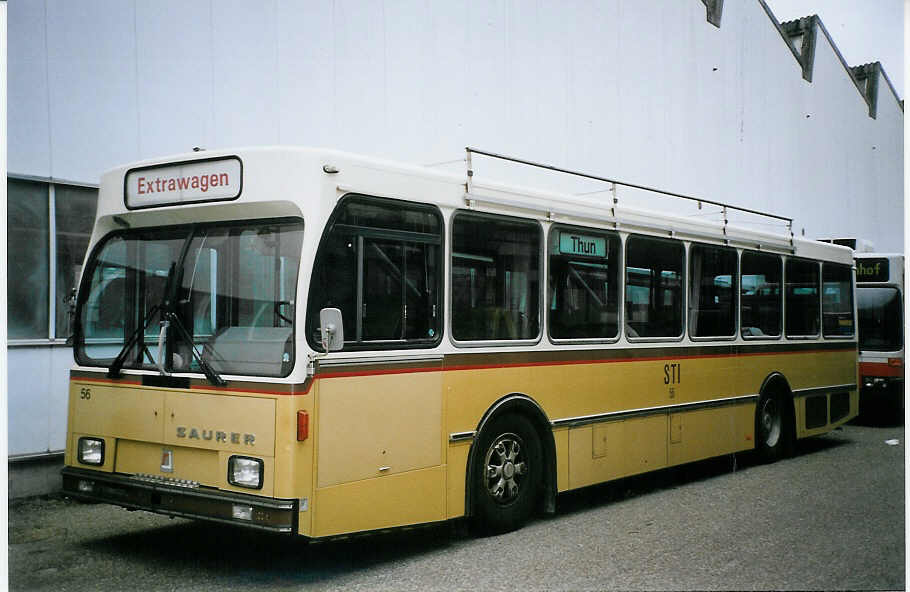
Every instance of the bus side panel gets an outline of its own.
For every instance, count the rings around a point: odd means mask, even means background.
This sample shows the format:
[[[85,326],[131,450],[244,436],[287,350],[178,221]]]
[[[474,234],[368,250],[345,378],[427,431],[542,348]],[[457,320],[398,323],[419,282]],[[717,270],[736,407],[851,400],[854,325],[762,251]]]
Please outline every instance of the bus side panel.
[[[754,426],[755,404],[739,404],[717,408],[696,410],[671,414],[669,418],[669,431],[668,460],[670,465],[682,464],[752,448],[754,444]]]
[[[353,370],[349,376],[321,378],[317,393],[318,423],[316,451],[316,490],[313,508],[314,536],[323,536],[445,519],[445,471],[443,466],[444,437],[442,433],[442,380],[440,371],[359,375]]]
[[[595,424],[569,430],[569,488],[575,488],[667,467],[667,449],[666,445],[667,415],[661,415]]]
[[[607,412],[664,405],[670,401],[664,379],[664,361],[597,362],[561,364],[529,359],[525,364],[515,356],[507,358],[495,355],[470,355],[446,357],[446,365],[454,370],[445,372],[446,414],[445,435],[476,430],[484,415],[496,401],[510,394],[526,395],[540,405],[549,421]],[[665,415],[659,427],[648,421],[640,423],[644,431],[624,430],[611,438],[611,455],[640,449],[645,451],[633,464],[647,464],[645,469],[634,469],[604,461],[593,462],[590,429],[584,446],[580,447],[573,430],[562,428],[553,432],[556,449],[557,490],[562,491],[578,487],[578,483],[595,482],[620,475],[665,467],[667,432]],[[459,502],[462,507],[466,468],[464,461],[450,457],[448,463],[461,465],[450,467],[449,479],[459,479],[448,486],[449,495],[459,495],[448,502],[449,516],[460,515]],[[497,365],[504,362],[511,365],[504,367]],[[601,478],[593,476],[602,473],[606,476]]]
[[[821,434],[854,417],[858,411],[858,400],[855,387],[850,393],[849,411],[846,416],[833,422],[825,422],[822,426],[815,428],[806,428],[806,397],[800,395],[799,390],[851,384],[855,385],[857,380],[856,371],[857,367],[855,350],[849,348],[838,351],[818,351],[770,354],[766,355],[746,355],[741,358],[739,376],[741,394],[758,394],[765,379],[773,372],[778,372],[784,376],[794,394],[796,433],[797,439]]]
[[[445,517],[445,466],[440,466],[317,489],[313,506],[314,518],[313,534],[317,537],[440,521]]]

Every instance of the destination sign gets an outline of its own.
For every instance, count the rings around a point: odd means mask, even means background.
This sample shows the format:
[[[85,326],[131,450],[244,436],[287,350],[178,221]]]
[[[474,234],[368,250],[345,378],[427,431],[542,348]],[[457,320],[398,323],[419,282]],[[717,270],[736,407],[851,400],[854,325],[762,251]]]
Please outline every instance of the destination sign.
[[[857,273],[857,282],[887,282],[889,279],[889,262],[887,258],[865,258],[861,259],[856,259]]]
[[[125,179],[125,199],[127,207],[136,208],[233,199],[240,195],[242,183],[242,169],[240,160],[235,157],[210,160],[194,161],[171,165],[134,169],[128,172]]]
[[[566,232],[559,232],[559,252],[562,254],[577,255],[606,258],[607,254],[607,244],[605,238]]]

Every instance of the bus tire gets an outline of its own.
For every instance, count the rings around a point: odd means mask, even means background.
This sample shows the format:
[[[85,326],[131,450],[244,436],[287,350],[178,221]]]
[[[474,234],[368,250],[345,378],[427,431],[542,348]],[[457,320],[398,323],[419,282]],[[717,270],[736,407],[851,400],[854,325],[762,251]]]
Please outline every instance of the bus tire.
[[[474,519],[482,531],[491,534],[503,533],[517,529],[529,518],[536,506],[543,474],[543,456],[540,440],[531,422],[521,414],[507,414],[496,418],[483,430],[478,441],[477,458],[473,477],[475,506]]]
[[[755,421],[756,451],[759,458],[762,462],[771,463],[787,455],[790,450],[792,434],[791,419],[786,407],[788,399],[777,390],[769,389],[762,393],[757,404]]]

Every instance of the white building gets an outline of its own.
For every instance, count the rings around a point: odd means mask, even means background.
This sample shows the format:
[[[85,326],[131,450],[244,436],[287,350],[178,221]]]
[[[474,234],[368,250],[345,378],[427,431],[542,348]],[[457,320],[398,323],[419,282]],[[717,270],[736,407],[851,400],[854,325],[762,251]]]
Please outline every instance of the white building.
[[[124,162],[201,147],[277,144],[324,146],[423,164],[458,161],[469,146],[792,217],[797,235],[873,237],[879,250],[903,250],[903,105],[878,63],[849,68],[822,23],[814,17],[780,25],[762,0],[602,1],[581,4],[544,2],[304,1],[267,0],[262,3],[113,0],[92,2],[12,0],[8,5],[9,331],[9,452],[12,460],[51,454],[64,448],[68,368],[71,362],[65,299],[82,258],[94,208],[94,186],[103,170]],[[577,191],[604,189],[587,183]]]

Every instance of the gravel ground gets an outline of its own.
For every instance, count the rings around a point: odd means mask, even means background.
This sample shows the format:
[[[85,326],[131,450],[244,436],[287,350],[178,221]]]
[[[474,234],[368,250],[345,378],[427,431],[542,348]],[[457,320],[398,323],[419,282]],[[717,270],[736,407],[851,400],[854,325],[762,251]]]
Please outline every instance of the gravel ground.
[[[123,510],[104,504],[85,504],[58,497],[37,498],[9,503],[9,578],[13,590],[270,590],[351,589],[422,590],[427,589],[530,590],[847,589],[905,589],[904,427],[850,425],[825,436],[800,443],[796,456],[770,465],[755,465],[748,455],[724,457],[560,495],[556,516],[537,519],[519,531],[495,537],[474,537],[455,525],[445,524],[317,544],[230,527]]]

